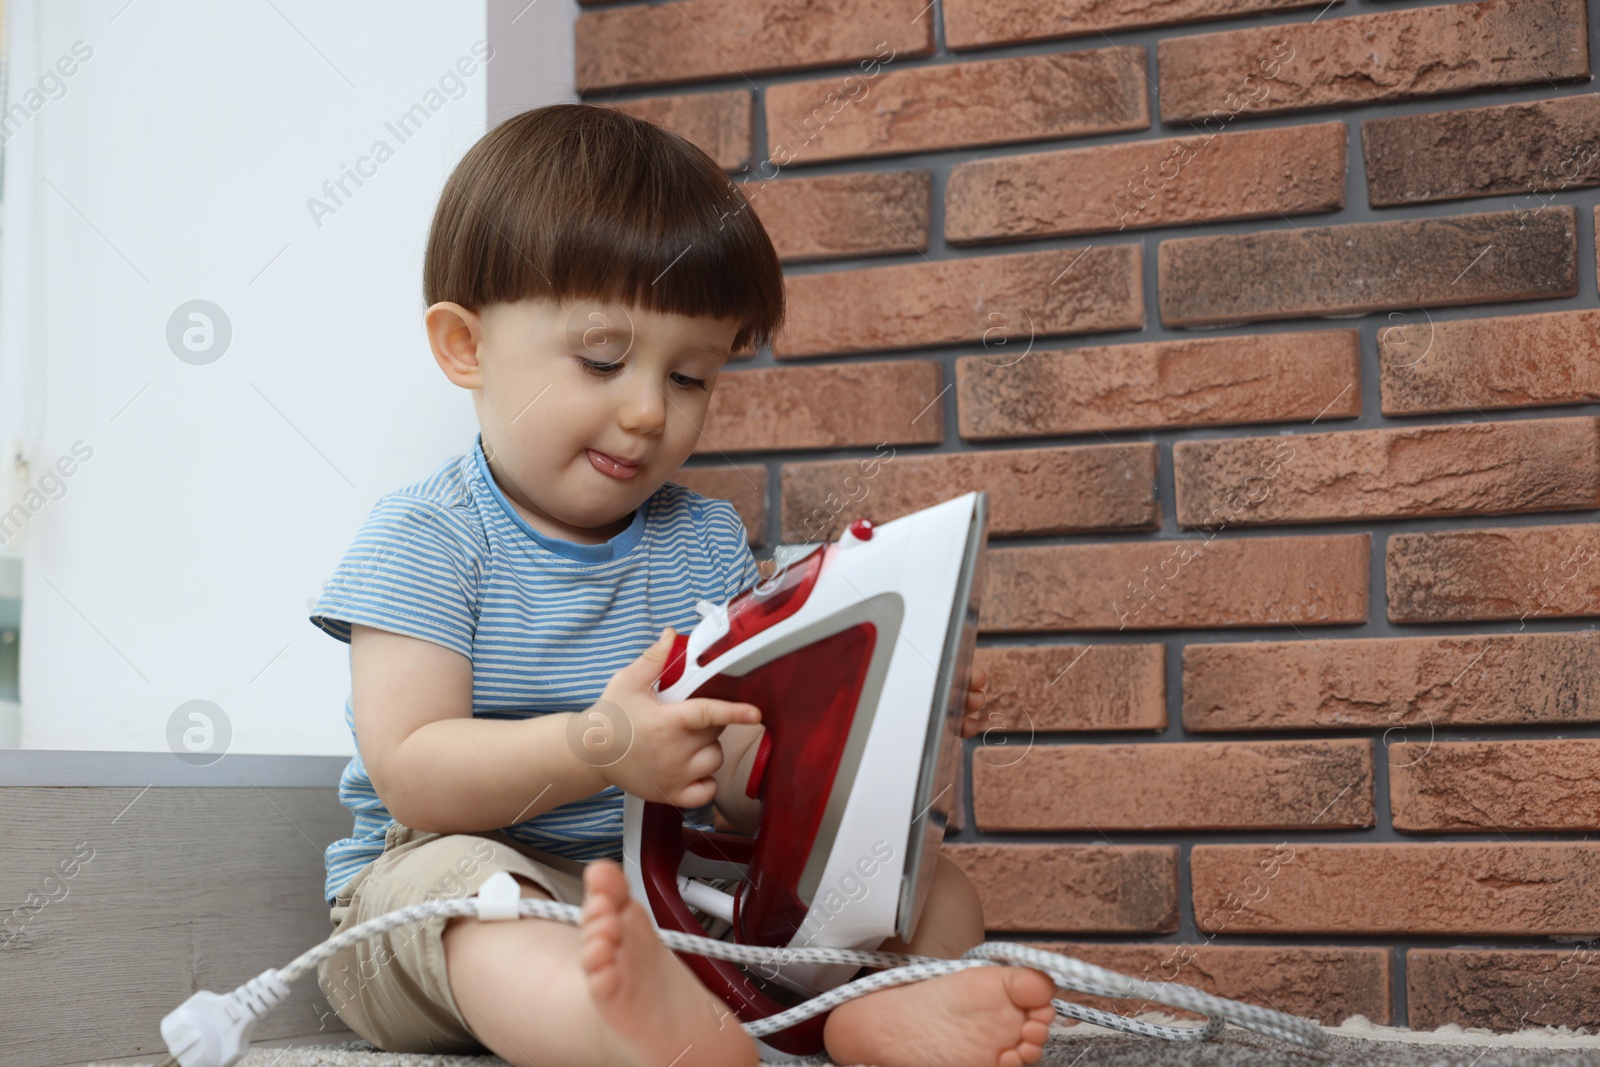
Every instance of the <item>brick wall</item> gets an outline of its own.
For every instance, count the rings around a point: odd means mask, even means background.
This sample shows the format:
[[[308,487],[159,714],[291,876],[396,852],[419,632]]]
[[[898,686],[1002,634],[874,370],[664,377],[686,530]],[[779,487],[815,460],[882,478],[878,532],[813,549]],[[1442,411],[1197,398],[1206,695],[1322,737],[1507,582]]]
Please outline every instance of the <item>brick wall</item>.
[[[975,488],[990,493],[992,518],[978,659],[992,675],[991,733],[970,743],[962,820],[944,848],[978,885],[991,934],[1336,1023],[1350,1015],[1416,1027],[1600,1024],[1600,972],[1585,940],[1600,929],[1600,691],[1600,531],[1600,314],[1595,273],[1600,94],[1589,91],[1591,29],[1583,1],[1312,0],[678,0],[663,4],[584,3],[576,30],[579,96],[654,119],[695,140],[738,178],[785,260],[792,319],[778,342],[722,376],[701,448],[678,480],[738,504],[757,546],[833,538],[858,513],[881,522]]]

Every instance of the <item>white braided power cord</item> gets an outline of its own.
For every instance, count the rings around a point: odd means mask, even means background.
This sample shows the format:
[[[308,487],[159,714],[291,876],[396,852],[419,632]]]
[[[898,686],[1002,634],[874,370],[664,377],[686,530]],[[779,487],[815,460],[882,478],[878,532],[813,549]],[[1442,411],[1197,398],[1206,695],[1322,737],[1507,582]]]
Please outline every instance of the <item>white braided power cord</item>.
[[[1227,1022],[1310,1048],[1324,1048],[1327,1038],[1317,1022],[1207,993],[1184,984],[1137,979],[1072,958],[1013,943],[988,942],[970,949],[958,961],[906,954],[830,948],[781,949],[740,945],[670,930],[657,930],[660,939],[672,949],[742,963],[821,962],[895,968],[853,980],[783,1012],[742,1026],[752,1037],[761,1038],[870,992],[979,966],[1021,965],[1049,974],[1059,987],[1111,998],[1136,998],[1205,1015],[1203,1026],[1157,1026],[1058,999],[1051,1001],[1059,1014],[1100,1026],[1161,1039],[1195,1041],[1216,1037]],[[244,1055],[253,1023],[288,995],[288,984],[316,970],[318,963],[355,944],[433,916],[473,916],[485,921],[538,917],[580,926],[580,907],[521,895],[515,880],[501,870],[475,896],[418,903],[369,920],[333,935],[277,972],[270,969],[226,997],[202,990],[161,1021],[161,1032],[173,1053],[157,1067],[229,1067]],[[822,1057],[798,1062],[823,1064],[831,1061]]]

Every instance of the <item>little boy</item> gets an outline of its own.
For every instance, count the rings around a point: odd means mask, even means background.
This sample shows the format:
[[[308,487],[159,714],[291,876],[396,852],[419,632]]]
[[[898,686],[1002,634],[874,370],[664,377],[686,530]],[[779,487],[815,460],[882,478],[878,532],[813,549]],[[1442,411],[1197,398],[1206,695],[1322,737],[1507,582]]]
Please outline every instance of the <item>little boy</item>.
[[[652,691],[675,634],[761,578],[736,509],[668,481],[696,447],[716,376],[733,353],[767,342],[783,321],[783,281],[776,253],[742,194],[708,156],[676,135],[612,108],[571,103],[528,111],[495,127],[464,156],[444,188],[424,258],[425,325],[435,360],[452,383],[470,391],[481,430],[470,452],[380,499],[312,610],[312,622],[350,645],[352,687],[344,713],[358,747],[340,782],[341,801],[355,813],[353,834],[328,847],[325,893],[336,930],[423,900],[471,896],[495,870],[512,872],[524,895],[583,906],[581,927],[532,918],[504,924],[435,917],[348,949],[319,967],[319,984],[343,1022],[385,1051],[494,1053],[516,1065],[755,1065],[758,1049],[731,1013],[661,941],[619,867],[623,792],[684,808],[692,826],[709,831],[712,803],[737,831],[755,833],[759,805],[742,794],[761,731],[758,708],[709,698],[662,704]],[[834,1008],[824,1034],[830,1056],[840,1063],[1018,1067],[1041,1058],[1055,985],[1039,970],[988,966],[881,991]],[[941,857],[914,940],[885,942],[882,949],[954,958],[983,939],[977,896],[957,867]],[[983,696],[968,693],[968,737]]]

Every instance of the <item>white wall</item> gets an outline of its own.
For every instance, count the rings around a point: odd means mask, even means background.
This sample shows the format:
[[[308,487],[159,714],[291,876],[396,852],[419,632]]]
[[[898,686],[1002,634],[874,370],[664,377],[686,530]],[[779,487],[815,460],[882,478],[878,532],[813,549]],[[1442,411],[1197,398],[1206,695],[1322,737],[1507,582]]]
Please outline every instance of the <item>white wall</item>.
[[[518,82],[531,95],[495,101],[495,121],[523,108],[570,98],[573,0],[502,5],[485,1],[231,4],[149,0],[70,4],[12,0],[8,104],[29,107],[25,122],[8,124],[0,246],[0,443],[21,442],[30,461],[25,533],[7,547],[23,559],[21,748],[167,750],[170,720],[186,701],[210,700],[225,714],[233,753],[347,754],[353,751],[340,711],[348,688],[347,648],[310,625],[306,609],[376,499],[469,447],[476,429],[468,394],[450,385],[432,362],[421,326],[421,258],[436,196],[454,163],[486,129],[493,66],[525,64],[505,37],[557,42]],[[217,305],[232,331],[226,350],[181,359],[168,339],[175,310],[196,299]],[[339,201],[323,189],[381,142],[394,153]],[[404,141],[389,125],[416,103],[430,111],[420,130]],[[77,50],[74,72],[28,98],[45,71]],[[78,449],[58,482],[46,470]],[[314,197],[334,209],[317,220],[307,202]]]

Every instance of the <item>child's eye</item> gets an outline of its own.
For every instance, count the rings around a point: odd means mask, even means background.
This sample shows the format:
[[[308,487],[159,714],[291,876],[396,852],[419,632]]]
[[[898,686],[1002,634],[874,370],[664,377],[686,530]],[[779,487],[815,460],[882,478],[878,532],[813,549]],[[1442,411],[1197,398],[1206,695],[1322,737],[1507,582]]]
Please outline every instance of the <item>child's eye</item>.
[[[610,376],[610,373],[620,367],[620,361],[614,362],[598,362],[580,358],[578,362],[589,372],[601,376]],[[674,379],[681,386],[687,389],[705,389],[705,380],[693,378],[682,374],[674,374]]]
[[[620,362],[598,362],[580,358],[579,361],[586,370],[606,377],[610,371],[616,369],[620,366]]]

